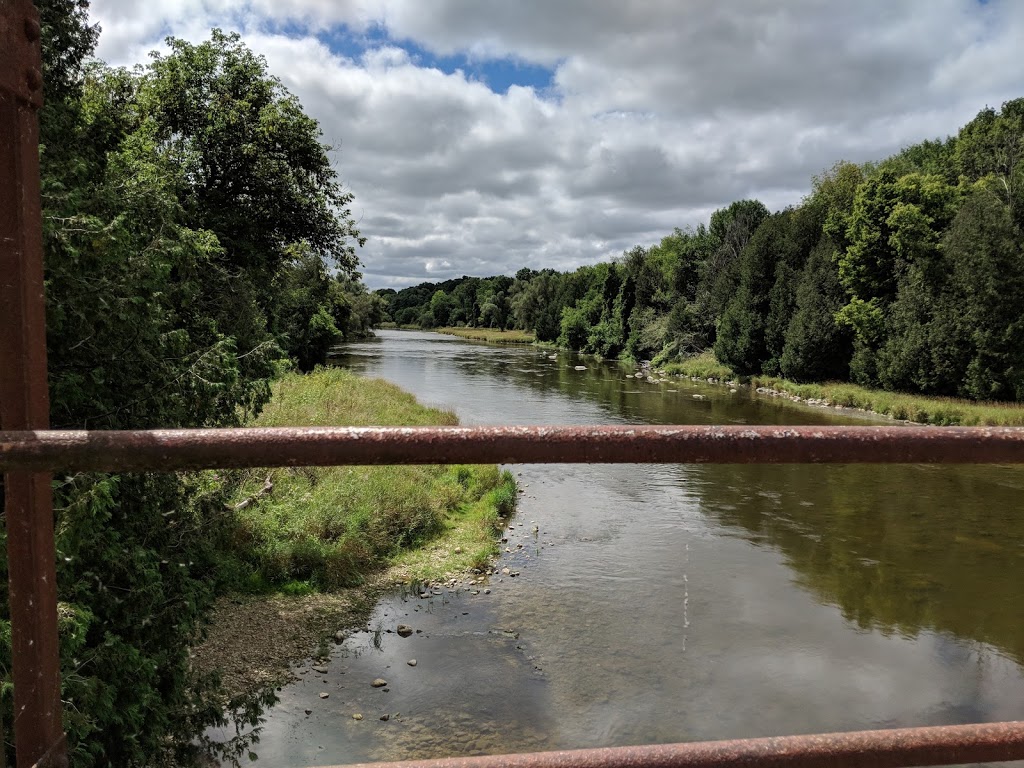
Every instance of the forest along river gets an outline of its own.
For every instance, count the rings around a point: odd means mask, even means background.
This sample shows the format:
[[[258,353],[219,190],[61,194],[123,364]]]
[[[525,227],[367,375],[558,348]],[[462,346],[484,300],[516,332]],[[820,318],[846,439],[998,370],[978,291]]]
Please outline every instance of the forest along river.
[[[520,575],[493,578],[479,593],[447,590],[428,599],[398,592],[378,604],[369,627],[335,646],[326,676],[311,671],[283,690],[255,748],[263,764],[292,766],[758,736],[1024,718],[1024,470],[1002,466],[781,466],[525,465],[512,467],[524,491],[499,563]],[[864,424],[837,413],[686,380],[650,384],[618,366],[532,348],[486,346],[435,334],[391,331],[374,340],[342,347],[334,363],[392,381],[426,404],[454,409],[463,424]],[[406,639],[393,632],[400,622],[417,630]]]

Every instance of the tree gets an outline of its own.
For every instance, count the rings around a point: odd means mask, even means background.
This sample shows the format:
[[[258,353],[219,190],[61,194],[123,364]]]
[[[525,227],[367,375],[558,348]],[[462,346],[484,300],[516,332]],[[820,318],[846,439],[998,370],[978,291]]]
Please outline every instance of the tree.
[[[849,245],[838,261],[840,280],[851,299],[837,314],[840,321],[852,328],[857,338],[850,373],[858,383],[869,385],[877,383],[877,352],[886,342],[888,313],[900,287],[915,264],[927,271],[937,257],[941,235],[955,214],[960,201],[960,191],[939,177],[913,173],[897,178],[892,171],[883,170],[868,178],[857,190],[847,233]]]
[[[315,125],[235,38],[220,36],[201,47],[172,42],[173,53],[142,74],[85,63],[97,31],[86,24],[85,2],[42,3],[47,88],[52,96],[42,114],[42,177],[52,422],[56,427],[121,429],[236,425],[265,403],[283,344],[305,367],[320,357],[358,301],[342,300],[345,288],[326,273],[325,255],[346,275],[354,269],[352,240],[358,241]],[[196,757],[197,735],[226,716],[213,682],[196,679],[187,653],[227,572],[222,561],[232,531],[223,506],[230,486],[202,474],[122,475],[79,474],[63,478],[55,491],[63,690],[73,765],[190,764]],[[10,645],[0,641],[0,668],[9,668]],[[6,637],[7,614],[0,614],[0,639]],[[3,701],[8,728],[11,716],[8,697]],[[250,723],[254,710],[240,713]]]
[[[335,290],[336,283],[329,274],[321,258],[310,250],[303,242],[290,248],[290,260],[281,267],[276,276],[274,290],[277,308],[277,334],[295,361],[299,370],[306,372],[325,362],[330,348],[342,339],[344,326],[348,320],[349,306],[339,291]]]
[[[712,214],[708,229],[708,237],[711,247],[708,257],[701,266],[699,283],[696,290],[694,315],[706,330],[708,343],[714,343],[716,324],[734,294],[739,280],[738,267],[741,254],[756,230],[769,215],[767,208],[758,200],[740,200]]]
[[[820,236],[821,223],[815,207],[805,206],[799,209],[790,209],[764,219],[743,250],[737,268],[737,289],[727,304],[720,321],[714,349],[717,357],[743,375],[760,372],[766,368],[771,372],[777,372],[784,341],[784,335],[795,300],[794,277],[802,268],[813,245]]]
[[[304,113],[297,99],[267,70],[266,60],[250,51],[236,35],[214,30],[209,41],[195,45],[179,39],[168,39],[169,55],[155,54],[142,82],[139,97],[142,118],[151,120],[163,150],[182,168],[185,184],[179,193],[191,227],[213,232],[222,248],[221,260],[238,281],[246,281],[273,327],[277,308],[271,286],[274,275],[288,261],[290,250],[300,243],[343,274],[354,275],[358,264],[355,248],[364,242],[354,223],[349,206],[353,196],[342,189],[317,123]]]
[[[452,309],[452,303],[448,295],[442,290],[438,290],[433,295],[430,301],[429,308],[437,325],[441,326],[445,326],[449,324],[449,319]]]
[[[997,183],[995,187],[1019,227],[1024,223],[1024,97],[1004,103],[999,113],[989,107],[983,110],[959,132],[955,147],[956,168],[968,181],[976,181],[990,175]]]
[[[780,362],[781,373],[787,378],[800,382],[847,380],[852,349],[852,330],[837,323],[834,315],[846,303],[846,295],[840,283],[835,259],[836,247],[829,237],[824,235],[812,252],[800,275],[795,298],[795,309],[788,326]]]
[[[959,395],[980,399],[1024,400],[1024,315],[1020,312],[1024,302],[1024,251],[1021,246],[1022,233],[1014,222],[1011,207],[983,185],[974,190],[952,224],[945,239],[946,272],[950,275],[952,301],[945,306],[948,311],[958,313],[962,334],[970,339],[970,353]]]

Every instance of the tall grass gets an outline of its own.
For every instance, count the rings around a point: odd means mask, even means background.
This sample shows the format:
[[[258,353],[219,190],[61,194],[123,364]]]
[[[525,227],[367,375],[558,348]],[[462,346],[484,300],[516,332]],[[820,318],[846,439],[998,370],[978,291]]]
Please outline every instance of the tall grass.
[[[481,328],[453,327],[443,327],[432,329],[437,332],[456,336],[468,339],[494,343],[517,344],[533,344],[536,340],[535,334],[529,331],[517,330],[504,330]]]
[[[368,573],[390,563],[393,558],[455,529],[465,541],[462,554],[473,553],[484,562],[495,547],[495,531],[500,525],[500,517],[512,512],[504,498],[517,496],[513,477],[494,466],[407,466],[286,468],[247,471],[235,503],[251,498],[254,502],[236,511],[234,550],[248,570],[244,586],[256,591],[270,587],[291,591],[358,585]],[[452,412],[421,406],[411,395],[386,382],[358,377],[341,369],[321,369],[307,375],[291,374],[276,383],[273,400],[252,426],[398,426],[453,425],[458,421]],[[269,494],[259,495],[268,478],[273,487]]]
[[[734,375],[732,370],[717,360],[713,353],[709,350],[698,355],[681,361],[677,361],[666,364],[662,368],[666,373],[707,379],[712,378],[722,381],[733,379]]]
[[[666,365],[665,370],[669,373],[701,378],[712,378],[724,381],[736,379],[756,388],[764,387],[808,400],[819,400],[833,405],[865,410],[903,420],[940,425],[961,425],[1024,426],[1024,405],[1016,403],[979,402],[957,398],[935,397],[865,388],[851,383],[835,382],[802,384],[781,378],[761,375],[740,378],[729,368],[718,361],[709,350],[696,357]]]

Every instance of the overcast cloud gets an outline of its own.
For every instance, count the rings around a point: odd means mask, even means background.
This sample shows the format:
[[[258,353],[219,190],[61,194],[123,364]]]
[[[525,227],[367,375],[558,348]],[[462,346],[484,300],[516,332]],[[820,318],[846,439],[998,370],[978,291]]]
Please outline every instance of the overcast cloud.
[[[1007,0],[835,0],[736,0],[601,0],[295,0],[167,0],[157,3],[93,0],[91,15],[103,28],[97,55],[112,64],[142,63],[169,33],[199,43],[213,26],[239,31],[323,127],[325,141],[335,146],[339,174],[356,198],[353,210],[368,241],[360,255],[370,287],[512,272],[523,266],[565,269],[609,258],[637,244],[652,244],[673,229],[703,222],[715,208],[744,197],[757,197],[774,210],[800,201],[814,175],[839,160],[877,160],[912,142],[951,134],[984,107],[1024,95],[1024,3]]]

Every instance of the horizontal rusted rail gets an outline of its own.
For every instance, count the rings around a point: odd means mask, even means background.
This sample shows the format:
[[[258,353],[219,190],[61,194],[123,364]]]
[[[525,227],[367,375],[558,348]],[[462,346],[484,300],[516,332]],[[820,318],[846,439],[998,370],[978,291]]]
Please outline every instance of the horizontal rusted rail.
[[[0,432],[0,468],[4,471],[157,471],[274,466],[494,463],[1024,463],[1024,428],[958,427],[840,427],[692,426],[661,426],[365,427],[254,428],[130,431],[44,431]]]
[[[621,747],[370,764],[349,765],[345,768],[639,768],[736,768],[746,766],[761,768],[808,768],[820,766],[835,768],[896,768],[900,766],[942,765],[1019,760],[1024,759],[1024,721],[986,724],[960,725],[776,737],[696,743]]]

